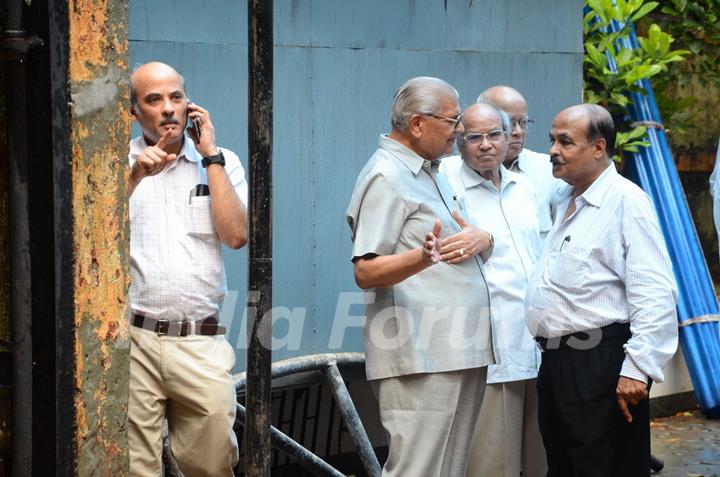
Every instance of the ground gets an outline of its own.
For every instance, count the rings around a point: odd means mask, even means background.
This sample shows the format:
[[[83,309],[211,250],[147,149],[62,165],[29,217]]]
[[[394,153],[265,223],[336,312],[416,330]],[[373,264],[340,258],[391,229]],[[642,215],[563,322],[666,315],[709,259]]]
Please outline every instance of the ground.
[[[652,453],[664,461],[665,467],[660,473],[655,475],[670,477],[720,477],[720,420],[708,420],[698,411],[680,413],[671,417],[654,419],[651,424],[652,444]]]

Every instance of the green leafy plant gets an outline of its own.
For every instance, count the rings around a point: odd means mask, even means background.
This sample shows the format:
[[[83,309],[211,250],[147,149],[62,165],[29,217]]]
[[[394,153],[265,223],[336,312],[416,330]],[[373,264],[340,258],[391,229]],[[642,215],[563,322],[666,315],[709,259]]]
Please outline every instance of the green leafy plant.
[[[584,66],[584,87],[585,101],[602,105],[608,109],[613,116],[618,127],[617,151],[637,152],[640,146],[648,146],[645,127],[641,125],[631,125],[628,116],[628,106],[631,100],[629,94],[634,92],[646,94],[639,84],[640,80],[652,78],[668,70],[668,65],[682,61],[691,51],[671,49],[674,38],[655,24],[649,25],[645,35],[638,35],[639,48],[627,48],[621,45],[621,40],[626,39],[632,30],[632,24],[644,18],[658,6],[658,2],[646,2],[642,0],[586,0],[586,13],[583,24],[585,57]],[[621,160],[620,155],[615,155],[614,160]],[[610,28],[611,24],[617,28]]]
[[[651,24],[656,24],[675,38],[675,43],[693,52],[687,61],[670,65],[667,73],[657,77],[653,83],[659,108],[666,126],[671,130],[670,140],[676,147],[707,146],[714,147],[717,142],[716,132],[720,126],[720,119],[717,115],[720,93],[720,0],[658,0],[659,6],[638,23],[638,30],[647,31]]]

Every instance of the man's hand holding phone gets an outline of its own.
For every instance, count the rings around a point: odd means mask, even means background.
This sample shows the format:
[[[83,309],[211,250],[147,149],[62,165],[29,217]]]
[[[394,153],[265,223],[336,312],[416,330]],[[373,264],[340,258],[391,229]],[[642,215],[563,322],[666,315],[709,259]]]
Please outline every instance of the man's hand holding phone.
[[[215,155],[218,151],[215,141],[215,130],[210,118],[209,112],[203,108],[194,103],[188,102],[188,121],[193,125],[187,128],[187,132],[193,141],[198,152],[204,157]]]

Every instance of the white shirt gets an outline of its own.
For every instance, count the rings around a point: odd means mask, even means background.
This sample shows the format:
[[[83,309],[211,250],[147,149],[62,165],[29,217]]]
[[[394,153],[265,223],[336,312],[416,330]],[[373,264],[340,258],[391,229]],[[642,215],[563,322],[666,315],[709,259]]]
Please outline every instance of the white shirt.
[[[542,238],[545,238],[552,227],[555,207],[554,198],[556,189],[565,183],[552,175],[552,165],[548,154],[534,152],[528,149],[523,149],[516,160],[511,165],[509,170],[526,176],[534,188],[536,196],[536,203],[538,208],[540,224],[540,233]]]
[[[577,210],[566,220],[562,220],[571,198],[572,188],[567,186],[559,192],[558,214],[545,246],[542,256],[528,287],[526,298],[528,327],[533,335],[549,338],[601,327],[617,322],[630,323],[631,337],[624,347],[626,355],[620,375],[647,382],[647,376],[658,382],[663,382],[663,367],[676,351],[678,338],[676,309],[677,291],[670,261],[654,209],[647,195],[636,185],[619,175],[612,163],[575,202]]]
[[[459,264],[451,264],[441,261],[392,286],[366,290],[366,321],[364,329],[364,340],[366,352],[366,376],[370,380],[421,373],[454,371],[486,366],[495,363],[489,296],[480,258],[476,256]],[[361,257],[368,254],[383,256],[403,253],[424,245],[426,233],[432,231],[436,218],[442,223],[441,239],[461,230],[451,214],[454,204],[452,188],[441,174],[436,174],[439,163],[426,160],[398,142],[382,134],[379,141],[379,147],[359,174],[346,213],[353,240],[352,257]]]
[[[716,232],[720,238],[720,181],[718,176],[720,175],[720,144],[719,144],[713,171],[709,179],[710,191],[713,198],[713,215]]]
[[[540,362],[539,351],[526,326],[524,300],[527,283],[541,252],[541,242],[537,209],[533,205],[535,200],[534,191],[525,177],[500,167],[501,182],[499,191],[491,181],[482,177],[463,162],[459,155],[442,160],[441,170],[448,178],[471,223],[481,229],[489,231],[494,236],[494,248],[491,258],[485,263],[484,267],[490,293],[491,313],[497,326],[495,330],[500,364],[488,367],[487,383],[496,383],[536,378]]]
[[[176,160],[157,175],[146,177],[138,184],[129,201],[130,229],[130,262],[131,276],[130,301],[133,312],[151,317],[175,320],[196,320],[217,314],[226,292],[225,274],[221,254],[221,243],[214,229],[210,206],[210,196],[191,197],[191,192],[199,184],[207,184],[207,174],[201,163],[201,157],[190,138],[186,135],[183,147]],[[247,203],[247,184],[244,170],[237,156],[231,151],[221,148],[226,162],[225,169],[241,201]],[[130,142],[129,160],[131,168],[139,154],[148,146],[142,136]]]

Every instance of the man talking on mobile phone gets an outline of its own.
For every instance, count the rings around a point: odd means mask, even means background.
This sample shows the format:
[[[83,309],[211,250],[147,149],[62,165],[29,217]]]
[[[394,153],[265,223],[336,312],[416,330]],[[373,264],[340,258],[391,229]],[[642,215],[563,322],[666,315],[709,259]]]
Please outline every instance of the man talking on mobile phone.
[[[247,243],[247,185],[244,169],[233,151],[216,147],[214,127],[208,110],[188,101],[183,77],[170,66],[159,62],[149,62],[137,68],[131,76],[131,113],[142,129],[142,135],[131,141],[129,150],[130,174],[128,186],[131,239],[131,356],[129,400],[129,433],[130,476],[157,476],[162,474],[161,452],[163,420],[167,415],[172,452],[185,476],[233,476],[232,468],[238,461],[237,441],[233,431],[236,399],[231,374],[235,361],[234,350],[224,338],[225,329],[218,322],[219,309],[226,292],[225,277],[221,254],[221,243],[237,250]]]

